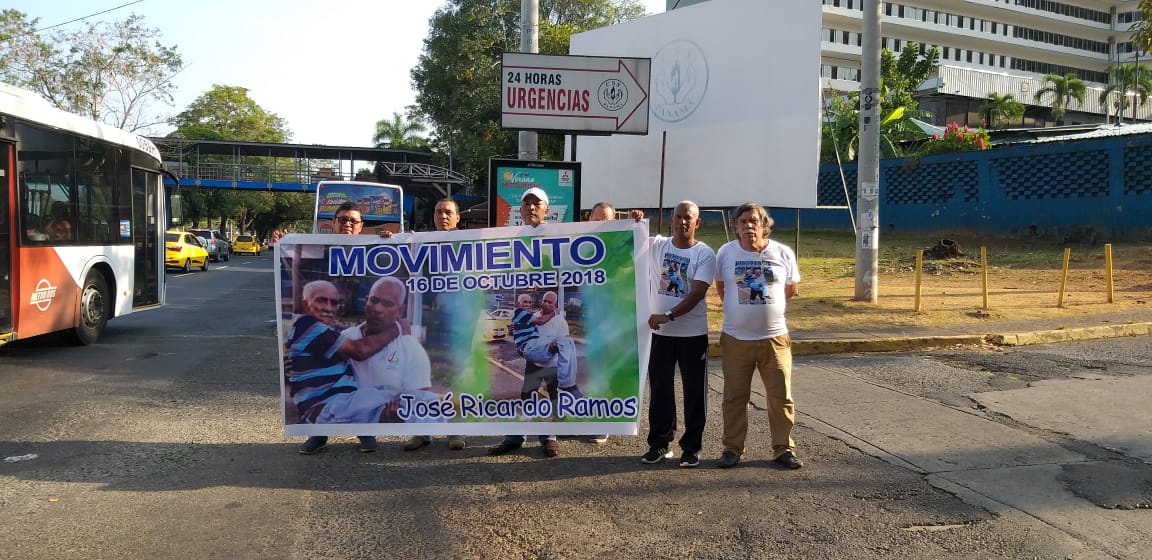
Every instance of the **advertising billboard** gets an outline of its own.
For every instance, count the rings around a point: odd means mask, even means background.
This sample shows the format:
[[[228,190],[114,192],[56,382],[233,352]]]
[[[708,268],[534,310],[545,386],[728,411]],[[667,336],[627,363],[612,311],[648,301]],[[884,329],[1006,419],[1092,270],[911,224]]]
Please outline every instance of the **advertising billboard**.
[[[523,225],[519,211],[521,195],[528,189],[535,187],[543,190],[548,196],[548,213],[546,221],[551,223],[579,221],[581,179],[581,164],[577,162],[555,161],[534,161],[492,158],[489,167],[489,224],[494,227]]]

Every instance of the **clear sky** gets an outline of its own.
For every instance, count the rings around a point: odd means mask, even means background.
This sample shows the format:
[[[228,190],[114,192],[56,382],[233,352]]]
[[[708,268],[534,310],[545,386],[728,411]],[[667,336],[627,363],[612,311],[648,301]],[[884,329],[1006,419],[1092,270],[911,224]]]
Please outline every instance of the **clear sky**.
[[[249,88],[249,96],[263,108],[285,119],[296,143],[342,146],[370,146],[375,122],[403,110],[414,101],[409,74],[422,49],[431,15],[445,3],[441,0],[202,0],[196,3],[167,0],[144,0],[94,17],[90,21],[119,21],[134,13],[142,16],[149,27],[161,29],[163,44],[176,46],[188,68],[175,79],[178,86],[174,107],[151,106],[153,113],[175,114],[216,84]],[[4,5],[38,19],[40,29],[127,4],[134,0],[7,0]],[[666,0],[644,0],[648,13],[663,13]],[[70,30],[83,26],[79,21],[60,28]],[[169,131],[164,126],[148,132],[159,135]]]

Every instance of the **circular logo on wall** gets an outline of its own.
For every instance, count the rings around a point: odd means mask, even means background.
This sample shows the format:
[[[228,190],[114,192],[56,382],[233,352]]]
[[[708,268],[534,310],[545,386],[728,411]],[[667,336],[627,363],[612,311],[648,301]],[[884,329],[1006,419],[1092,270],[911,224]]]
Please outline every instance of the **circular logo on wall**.
[[[597,98],[601,106],[605,109],[611,111],[617,111],[624,107],[628,99],[628,92],[627,88],[623,82],[617,79],[607,79],[598,88]]]
[[[699,46],[689,40],[677,39],[667,44],[658,51],[652,62],[652,96],[650,101],[651,113],[659,120],[670,123],[682,121],[692,115],[702,102],[707,90],[709,75],[707,59]]]

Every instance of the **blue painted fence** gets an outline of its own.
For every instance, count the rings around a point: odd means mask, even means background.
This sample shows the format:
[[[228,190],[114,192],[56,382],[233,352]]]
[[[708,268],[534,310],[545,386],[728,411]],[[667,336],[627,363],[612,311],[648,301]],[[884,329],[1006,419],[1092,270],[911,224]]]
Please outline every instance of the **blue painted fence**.
[[[954,153],[912,158],[882,160],[880,167],[880,195],[879,214],[881,231],[965,231],[1004,234],[1027,234],[1065,236],[1086,232],[1112,239],[1144,239],[1152,232],[1152,133],[1085,140],[1021,144],[984,151]],[[839,170],[835,164],[821,165],[818,186],[818,205],[841,206],[847,204]],[[805,229],[851,229],[848,210],[819,209],[801,211],[801,226]],[[844,165],[848,199],[855,208],[857,173],[855,163]],[[780,209],[772,211],[779,227],[793,227],[796,212]]]

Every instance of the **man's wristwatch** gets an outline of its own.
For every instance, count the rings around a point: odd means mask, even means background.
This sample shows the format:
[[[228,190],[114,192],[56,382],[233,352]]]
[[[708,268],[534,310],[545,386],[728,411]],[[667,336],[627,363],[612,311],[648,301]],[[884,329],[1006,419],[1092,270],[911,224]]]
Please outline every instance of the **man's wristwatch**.
[[[671,310],[667,310],[664,314],[668,319],[670,321],[674,321],[674,317]]]

